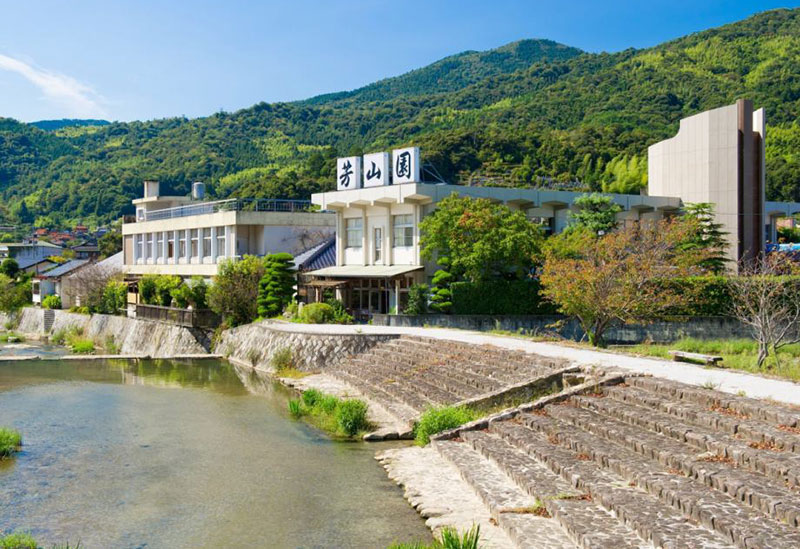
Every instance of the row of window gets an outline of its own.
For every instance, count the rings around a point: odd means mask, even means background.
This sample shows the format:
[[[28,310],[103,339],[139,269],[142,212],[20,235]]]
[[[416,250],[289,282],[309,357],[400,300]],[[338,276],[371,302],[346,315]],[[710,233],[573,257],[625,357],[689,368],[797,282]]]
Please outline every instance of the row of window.
[[[413,246],[413,238],[414,230],[412,214],[392,215],[393,227],[393,247],[409,247]],[[358,248],[362,247],[363,232],[363,218],[345,218],[346,247],[351,248]]]
[[[135,244],[140,258],[163,258],[166,245],[166,257],[173,259],[187,257],[187,244],[186,231],[168,231],[166,241],[162,232],[135,235]],[[211,227],[188,230],[189,257],[210,257],[212,253],[212,236]],[[226,240],[224,227],[218,227],[216,236],[218,256],[226,256]]]

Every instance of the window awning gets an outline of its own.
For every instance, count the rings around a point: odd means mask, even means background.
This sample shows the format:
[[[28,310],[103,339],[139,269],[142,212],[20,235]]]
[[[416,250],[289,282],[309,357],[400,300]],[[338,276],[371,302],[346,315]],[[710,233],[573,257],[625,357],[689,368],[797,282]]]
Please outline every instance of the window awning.
[[[305,273],[307,275],[325,277],[354,278],[391,278],[415,271],[422,270],[422,266],[401,265],[389,266],[356,266],[351,265],[347,266],[338,266],[325,268]]]

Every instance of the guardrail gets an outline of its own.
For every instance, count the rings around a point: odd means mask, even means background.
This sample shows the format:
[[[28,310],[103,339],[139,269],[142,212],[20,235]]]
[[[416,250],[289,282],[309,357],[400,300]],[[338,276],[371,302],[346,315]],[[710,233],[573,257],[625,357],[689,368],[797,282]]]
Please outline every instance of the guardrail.
[[[142,304],[136,304],[136,318],[141,319],[159,321],[190,328],[216,328],[221,322],[220,316],[216,313],[208,309],[199,309],[195,310]]]
[[[274,199],[246,198],[239,198],[208,202],[192,203],[176,207],[144,212],[144,221],[151,221],[168,219],[230,211],[282,212],[306,212],[311,210],[313,204],[308,200]]]

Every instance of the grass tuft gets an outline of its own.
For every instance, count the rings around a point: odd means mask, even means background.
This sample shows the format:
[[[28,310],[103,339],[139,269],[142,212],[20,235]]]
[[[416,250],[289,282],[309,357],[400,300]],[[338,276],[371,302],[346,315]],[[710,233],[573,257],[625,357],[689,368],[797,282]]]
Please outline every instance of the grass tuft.
[[[463,406],[447,406],[438,408],[430,408],[424,412],[415,426],[414,431],[416,444],[422,446],[426,445],[430,441],[430,437],[445,430],[452,429],[476,419],[476,413],[469,409]]]
[[[388,549],[478,549],[480,546],[480,525],[475,525],[468,531],[460,535],[456,529],[448,527],[441,530],[441,538],[427,545],[420,542],[410,543],[397,543],[390,545]]]
[[[344,437],[354,437],[360,433],[368,431],[372,427],[367,418],[368,405],[363,401],[355,399],[344,400],[324,393],[315,389],[310,389],[303,392],[300,399],[291,399],[288,404],[290,413],[295,418],[306,416],[311,423],[323,430]]]
[[[22,444],[22,439],[20,431],[5,427],[0,427],[0,459],[7,458],[19,450]]]

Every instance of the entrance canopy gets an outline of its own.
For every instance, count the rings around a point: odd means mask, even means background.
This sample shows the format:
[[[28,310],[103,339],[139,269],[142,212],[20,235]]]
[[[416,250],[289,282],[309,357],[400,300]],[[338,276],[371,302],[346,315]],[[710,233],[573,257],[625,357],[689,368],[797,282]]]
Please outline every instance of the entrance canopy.
[[[317,276],[347,278],[391,278],[415,271],[422,270],[422,266],[401,265],[387,266],[374,265],[370,266],[338,266],[325,268],[305,273],[306,275]]]

